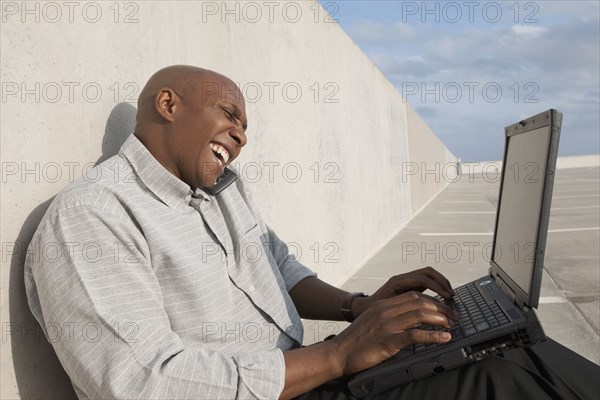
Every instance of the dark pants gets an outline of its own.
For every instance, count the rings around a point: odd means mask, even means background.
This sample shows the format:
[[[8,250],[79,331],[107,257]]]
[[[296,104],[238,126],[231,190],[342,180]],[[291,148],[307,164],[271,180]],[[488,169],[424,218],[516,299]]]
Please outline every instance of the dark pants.
[[[448,371],[441,375],[431,377],[397,387],[373,397],[370,399],[547,399],[600,399],[600,367],[552,340],[525,349],[514,349],[501,356],[493,356],[488,359]],[[346,379],[339,379],[325,384],[300,397],[301,400],[316,399],[340,400],[345,399],[355,399],[347,389]]]

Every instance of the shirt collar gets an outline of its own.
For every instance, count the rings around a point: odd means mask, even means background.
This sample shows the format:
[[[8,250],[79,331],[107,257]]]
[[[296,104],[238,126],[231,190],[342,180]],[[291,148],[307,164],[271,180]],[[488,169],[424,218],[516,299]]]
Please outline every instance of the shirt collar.
[[[166,169],[158,161],[135,135],[131,134],[124,143],[120,150],[120,154],[126,158],[131,166],[136,172],[142,182],[163,202],[171,208],[175,208],[188,207],[193,192],[189,185],[179,179]]]
[[[196,188],[193,192],[192,197],[196,199],[200,199],[204,201],[210,201],[211,197],[207,192],[200,188]]]

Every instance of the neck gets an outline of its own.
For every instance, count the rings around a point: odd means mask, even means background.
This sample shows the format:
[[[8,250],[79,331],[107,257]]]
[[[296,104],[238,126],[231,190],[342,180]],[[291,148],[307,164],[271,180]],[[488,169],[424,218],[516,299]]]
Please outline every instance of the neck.
[[[143,130],[136,127],[134,134],[160,164],[168,171],[182,181],[182,179],[177,167],[173,161],[173,158],[169,155],[168,150],[164,139],[166,135],[157,132],[153,132],[150,130]]]

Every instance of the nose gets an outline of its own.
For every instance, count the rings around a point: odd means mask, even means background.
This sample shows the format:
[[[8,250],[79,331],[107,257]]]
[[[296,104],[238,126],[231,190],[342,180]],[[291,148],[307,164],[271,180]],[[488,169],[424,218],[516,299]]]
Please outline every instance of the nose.
[[[239,147],[241,147],[245,146],[247,142],[247,138],[245,133],[242,127],[237,126],[237,127],[232,128],[229,132],[230,137],[237,143]]]

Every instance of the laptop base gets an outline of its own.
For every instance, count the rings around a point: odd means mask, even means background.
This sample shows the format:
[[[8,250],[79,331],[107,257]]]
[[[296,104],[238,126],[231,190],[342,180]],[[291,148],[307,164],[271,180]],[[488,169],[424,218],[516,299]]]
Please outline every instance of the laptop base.
[[[359,398],[380,393],[391,388],[428,377],[442,374],[447,371],[468,364],[484,360],[492,356],[500,355],[514,348],[525,348],[541,342],[546,341],[546,336],[534,309],[529,309],[523,313],[525,321],[521,327],[510,333],[481,341],[474,338],[472,345],[464,345],[464,341],[443,345],[432,351],[417,355],[409,348],[405,348],[395,356],[379,365],[355,375],[348,384],[349,388],[353,395]],[[447,347],[456,347],[448,350]]]

